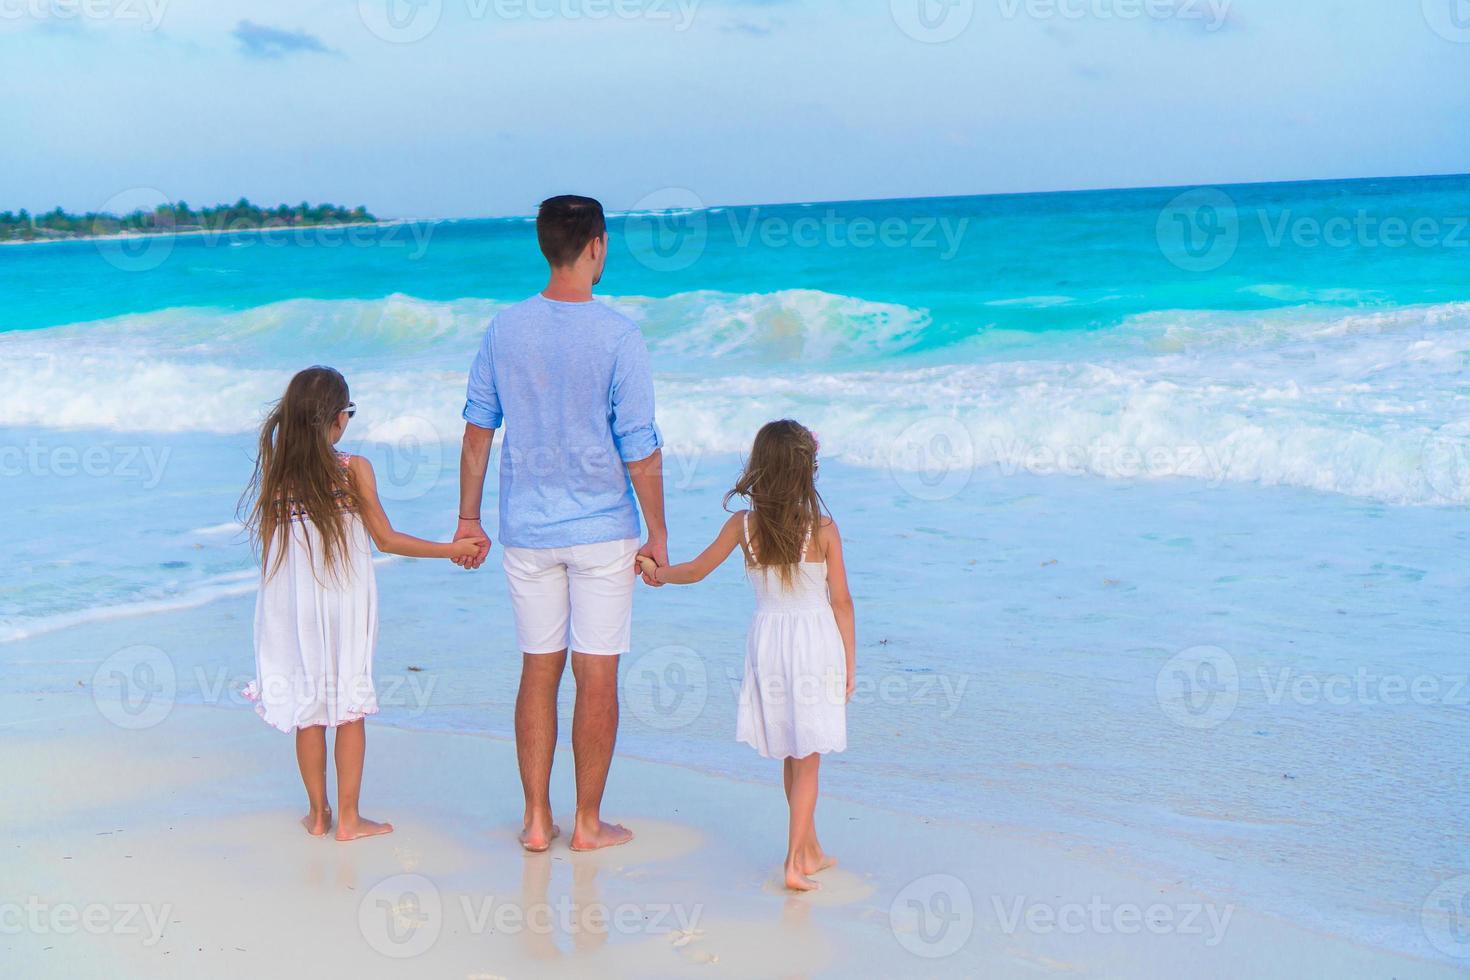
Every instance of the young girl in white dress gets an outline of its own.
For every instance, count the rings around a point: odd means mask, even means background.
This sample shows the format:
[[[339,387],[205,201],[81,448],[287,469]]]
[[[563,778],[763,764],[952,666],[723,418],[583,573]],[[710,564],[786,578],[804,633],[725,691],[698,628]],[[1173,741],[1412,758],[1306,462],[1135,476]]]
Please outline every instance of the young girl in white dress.
[[[835,864],[819,844],[814,821],[821,756],[846,749],[846,705],[853,691],[855,671],[855,613],[844,566],[841,539],[836,524],[823,514],[824,505],[815,487],[818,444],[813,433],[792,420],[767,423],[756,436],[745,470],[726,500],[743,496],[752,508],[732,515],[710,547],[692,562],[659,568],[643,557],[643,571],[660,584],[692,584],[703,580],[739,546],[744,550],[748,575],[758,599],[747,641],[745,669],[738,714],[737,738],[768,758],[784,760],[784,782],[790,813],[784,884],[791,890],[809,891],[820,887],[810,876]]]
[[[371,544],[388,553],[414,557],[477,557],[490,546],[485,539],[438,544],[394,531],[379,501],[373,469],[367,460],[334,450],[355,411],[345,378],[333,368],[314,367],[296,374],[262,426],[255,471],[242,503],[246,524],[261,553],[262,579],[255,614],[256,679],[245,691],[264,720],[282,732],[295,733],[297,760],[310,805],[302,823],[310,835],[321,837],[332,827],[333,816],[326,797],[326,727],[336,729],[334,750],[338,788],[337,841],[390,833],[393,826],[363,818],[358,810],[365,747],[364,717],[379,711],[371,673],[377,629],[376,586]]]

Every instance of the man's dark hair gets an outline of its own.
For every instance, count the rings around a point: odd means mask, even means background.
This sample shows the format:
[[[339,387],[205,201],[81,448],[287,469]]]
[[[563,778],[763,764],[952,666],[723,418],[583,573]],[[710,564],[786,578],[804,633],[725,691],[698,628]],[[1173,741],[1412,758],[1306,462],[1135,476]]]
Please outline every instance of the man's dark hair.
[[[543,254],[552,267],[560,268],[574,264],[590,241],[602,236],[606,231],[606,222],[602,205],[595,199],[574,195],[561,195],[543,201],[539,209],[537,221],[538,241]]]

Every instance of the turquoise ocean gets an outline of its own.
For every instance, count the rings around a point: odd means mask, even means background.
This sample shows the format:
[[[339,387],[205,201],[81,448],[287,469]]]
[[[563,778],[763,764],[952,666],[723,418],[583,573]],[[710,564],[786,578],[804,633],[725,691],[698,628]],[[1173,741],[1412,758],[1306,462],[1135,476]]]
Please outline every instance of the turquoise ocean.
[[[713,536],[742,451],[761,422],[791,415],[817,430],[823,447],[822,490],[846,537],[859,611],[861,684],[851,712],[852,749],[829,766],[830,793],[975,824],[978,833],[1030,833],[1365,943],[1453,961],[1454,897],[1470,893],[1470,814],[1463,750],[1470,735],[1470,518],[1470,176],[721,208],[673,191],[659,210],[615,214],[603,298],[640,322],[654,357],[675,556],[690,557]],[[373,459],[395,524],[427,537],[452,531],[465,373],[488,317],[543,284],[532,220],[519,217],[0,248],[0,681],[8,691],[64,692],[142,725],[158,700],[250,711],[235,693],[250,676],[254,561],[234,519],[260,416],[296,368],[328,362],[347,374],[359,412],[343,444]],[[518,663],[500,571],[396,560],[382,562],[381,723],[508,736]],[[624,752],[746,780],[774,775],[732,737],[749,591],[733,564],[700,589],[639,594],[634,653],[624,661]]]

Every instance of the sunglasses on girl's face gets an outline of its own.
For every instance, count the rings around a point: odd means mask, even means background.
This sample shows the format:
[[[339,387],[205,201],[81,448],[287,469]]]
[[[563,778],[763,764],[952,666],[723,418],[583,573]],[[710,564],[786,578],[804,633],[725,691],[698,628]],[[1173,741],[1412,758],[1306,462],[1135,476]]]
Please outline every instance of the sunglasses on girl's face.
[[[355,402],[350,402],[344,410],[343,410],[347,415],[349,419],[355,417],[356,409]]]

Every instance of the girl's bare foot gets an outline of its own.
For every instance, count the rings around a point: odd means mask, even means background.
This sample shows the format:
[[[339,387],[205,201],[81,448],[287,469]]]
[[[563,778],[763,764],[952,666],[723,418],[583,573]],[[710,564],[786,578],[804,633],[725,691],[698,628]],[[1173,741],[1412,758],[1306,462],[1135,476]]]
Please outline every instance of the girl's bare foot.
[[[788,862],[785,867],[785,885],[787,889],[799,892],[805,892],[819,890],[822,886],[817,882],[812,880],[805,875],[797,862]]]
[[[816,874],[836,866],[838,862],[836,858],[828,855],[818,847],[801,853],[798,863],[805,874],[810,875]]]
[[[394,829],[391,823],[368,820],[360,817],[350,818],[345,816],[339,821],[335,837],[337,841],[344,842],[391,833]]]
[[[570,843],[571,850],[580,852],[597,850],[626,844],[633,839],[633,833],[625,827],[600,821],[594,828],[586,829],[579,825],[574,830]]]
[[[561,833],[560,827],[554,823],[547,822],[543,823],[534,820],[526,824],[519,836],[519,840],[525,850],[534,853],[541,853],[548,850],[552,841],[560,837]]]
[[[320,811],[312,810],[305,816],[300,821],[306,831],[310,836],[319,838],[324,836],[331,827],[332,823],[332,810],[328,807]]]

